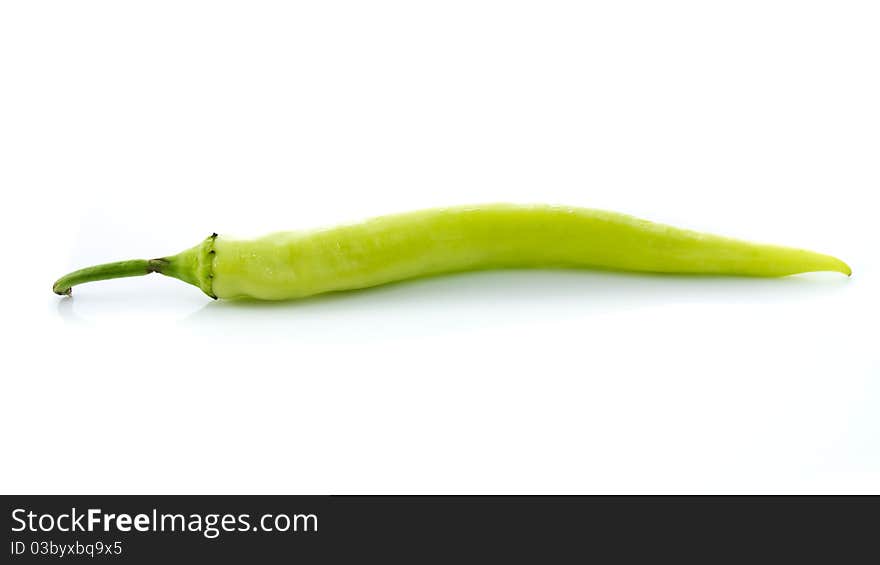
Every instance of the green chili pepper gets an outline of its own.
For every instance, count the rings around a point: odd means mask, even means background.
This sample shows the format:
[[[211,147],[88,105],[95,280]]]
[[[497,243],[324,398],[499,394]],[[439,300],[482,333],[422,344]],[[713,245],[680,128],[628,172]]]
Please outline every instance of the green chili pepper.
[[[370,287],[387,283],[438,274],[505,268],[592,268],[661,273],[704,274],[773,277],[816,271],[836,271],[850,276],[850,267],[838,258],[801,249],[751,243],[667,226],[612,212],[558,206],[495,204],[435,209],[381,217],[354,224],[315,230],[274,233],[257,239],[235,239],[213,235],[183,253],[158,259],[125,261],[89,267],[59,278],[52,289],[58,294],[69,294],[73,285],[98,280],[143,275],[156,272],[193,284],[213,298],[249,297],[268,300],[293,299],[322,293]]]

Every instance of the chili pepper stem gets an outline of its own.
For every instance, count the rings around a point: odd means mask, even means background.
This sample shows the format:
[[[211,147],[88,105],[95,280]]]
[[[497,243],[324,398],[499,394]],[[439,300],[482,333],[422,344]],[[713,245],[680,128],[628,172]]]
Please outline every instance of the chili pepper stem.
[[[62,277],[54,283],[53,290],[57,295],[70,295],[73,286],[84,283],[119,278],[141,276],[156,272],[161,273],[169,263],[167,259],[158,258],[147,260],[140,259],[121,261],[97,265],[77,270]]]
[[[212,271],[213,245],[217,235],[213,234],[201,243],[176,255],[146,260],[142,259],[129,260],[102,264],[84,268],[70,273],[57,280],[53,286],[53,291],[59,295],[70,295],[73,286],[84,283],[119,278],[141,276],[156,273],[175,278],[196,286],[211,297],[216,298],[212,291]]]

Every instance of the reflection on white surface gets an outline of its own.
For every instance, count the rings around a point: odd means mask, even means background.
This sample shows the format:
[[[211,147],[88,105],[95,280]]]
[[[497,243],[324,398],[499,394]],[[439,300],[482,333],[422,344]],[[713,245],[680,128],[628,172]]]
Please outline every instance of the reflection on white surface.
[[[841,492],[872,489],[868,469],[880,470],[875,451],[879,395],[876,347],[862,330],[871,314],[870,290],[856,279],[821,275],[771,279],[659,276],[577,271],[512,271],[450,276],[288,302],[210,301],[194,288],[157,278],[120,285],[86,285],[69,298],[51,298],[59,326],[52,329],[53,356],[31,360],[35,367],[74,367],[74,373],[36,373],[18,383],[26,397],[46,388],[58,396],[40,396],[40,408],[102,430],[106,419],[129,423],[119,431],[140,450],[107,465],[120,467],[160,452],[183,466],[237,467],[239,461],[259,461],[268,492],[306,481],[314,491],[449,492]],[[180,487],[198,491],[220,488],[220,481],[200,476]],[[439,466],[445,468],[443,484],[417,480]],[[332,456],[335,465],[310,467],[299,463]]]
[[[679,276],[580,271],[532,271],[522,270],[463,274],[411,281],[356,291],[328,294],[280,303],[249,300],[209,300],[196,289],[175,283],[173,287],[134,289],[92,289],[91,295],[59,298],[58,315],[68,323],[101,323],[114,318],[124,320],[135,314],[141,324],[146,313],[152,322],[179,322],[183,327],[214,333],[215,337],[257,332],[268,338],[331,342],[412,338],[523,323],[583,318],[643,308],[665,308],[674,315],[674,307],[685,304],[765,306],[772,309],[786,303],[828,299],[847,288],[851,281],[836,274],[817,274],[775,279]],[[228,330],[234,324],[235,334]]]

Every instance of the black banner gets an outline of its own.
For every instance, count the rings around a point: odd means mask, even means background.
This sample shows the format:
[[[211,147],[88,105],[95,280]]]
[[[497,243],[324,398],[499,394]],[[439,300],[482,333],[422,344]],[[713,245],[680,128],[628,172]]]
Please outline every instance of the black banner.
[[[876,497],[636,497],[614,496],[567,497],[275,496],[3,496],[6,563],[70,562],[133,563],[181,562],[286,563],[301,559],[313,562],[348,560],[419,562],[440,557],[458,562],[516,557],[540,561],[584,561],[601,557],[621,561],[667,558],[713,560],[727,558],[789,560],[800,555],[832,562],[876,559],[874,544],[880,522],[880,500]]]

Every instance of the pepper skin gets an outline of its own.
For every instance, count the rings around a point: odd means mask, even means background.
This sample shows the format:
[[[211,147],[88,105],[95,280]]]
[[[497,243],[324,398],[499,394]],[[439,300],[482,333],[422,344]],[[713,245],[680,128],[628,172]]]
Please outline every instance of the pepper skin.
[[[236,239],[213,235],[198,245],[175,256],[160,259],[127,261],[87,268],[61,278],[52,289],[59,294],[67,294],[73,285],[89,281],[159,272],[192,283],[214,298],[294,299],[322,293],[365,288],[402,280],[451,273],[496,269],[591,268],[640,272],[775,277],[815,271],[836,271],[850,276],[852,270],[836,257],[793,248],[753,243],[671,227],[612,212],[563,206],[492,204],[426,210],[386,216],[331,228],[275,233],[255,239]]]

